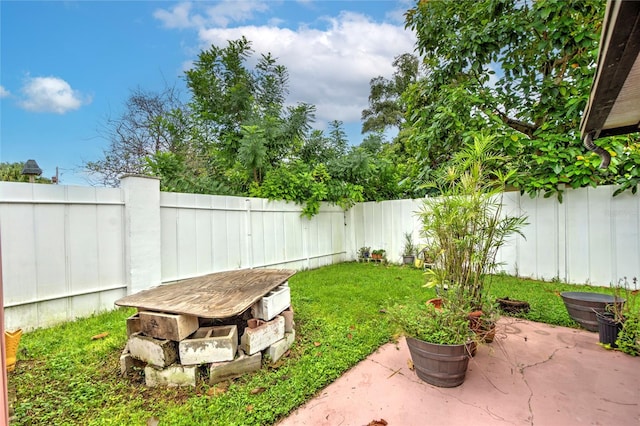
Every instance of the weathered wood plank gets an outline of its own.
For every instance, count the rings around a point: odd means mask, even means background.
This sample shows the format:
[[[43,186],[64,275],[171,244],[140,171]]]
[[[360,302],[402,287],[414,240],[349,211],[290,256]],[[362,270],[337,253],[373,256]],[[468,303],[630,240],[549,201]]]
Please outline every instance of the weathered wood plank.
[[[240,314],[249,308],[263,296],[270,291],[288,280],[297,271],[282,269],[253,269],[231,271],[211,274],[157,287],[124,297],[114,303],[119,306],[128,306],[148,310],[197,316],[203,318],[221,319],[230,317]]]

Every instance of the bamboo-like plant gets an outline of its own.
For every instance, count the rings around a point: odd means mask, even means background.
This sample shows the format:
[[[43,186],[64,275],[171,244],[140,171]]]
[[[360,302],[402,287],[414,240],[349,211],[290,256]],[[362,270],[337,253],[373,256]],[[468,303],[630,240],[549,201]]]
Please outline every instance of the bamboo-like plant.
[[[417,251],[416,246],[413,241],[412,233],[410,232],[405,232],[404,235],[404,241],[403,256],[415,256]]]
[[[483,291],[486,277],[497,269],[496,254],[512,234],[522,235],[522,229],[526,224],[526,216],[503,214],[503,192],[507,181],[514,172],[501,170],[507,159],[493,150],[494,141],[492,137],[480,134],[474,136],[473,141],[456,154],[453,163],[433,185],[441,192],[439,196],[427,198],[420,213],[422,221],[422,234],[428,243],[429,251],[436,254],[434,267],[427,271],[427,286],[440,286],[442,290],[447,289],[445,302],[464,309],[482,309],[484,300]]]

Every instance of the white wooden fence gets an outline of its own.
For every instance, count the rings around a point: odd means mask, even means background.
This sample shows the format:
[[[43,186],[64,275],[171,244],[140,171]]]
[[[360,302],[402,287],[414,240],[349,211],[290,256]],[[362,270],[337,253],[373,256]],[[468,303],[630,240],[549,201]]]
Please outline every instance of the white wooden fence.
[[[502,270],[512,275],[548,280],[558,279],[564,282],[602,286],[609,286],[626,277],[630,283],[633,277],[640,279],[640,196],[626,192],[613,198],[614,186],[604,186],[596,188],[569,189],[565,191],[562,204],[555,198],[521,196],[518,192],[504,193],[504,213],[521,213],[527,216],[529,224],[524,228],[525,238],[514,238],[499,252],[498,259],[504,263]],[[421,210],[422,200],[399,200],[356,205],[349,213],[352,220],[355,245],[385,249],[390,260],[400,263],[405,232],[412,232],[415,242],[420,242],[420,222],[416,213]]]
[[[158,180],[132,176],[123,178],[122,188],[96,188],[0,182],[0,229],[6,329],[33,329],[112,308],[115,301],[124,295],[172,281],[219,271],[260,267],[305,269],[355,259],[358,247],[384,248],[390,261],[400,262],[405,232],[411,232],[416,242],[420,241],[420,222],[415,213],[421,209],[421,200],[404,200],[362,203],[345,212],[335,206],[323,205],[320,213],[311,220],[301,217],[301,207],[288,203],[249,198],[169,193],[160,193]],[[505,193],[505,209],[525,212],[531,224],[525,228],[526,239],[517,238],[499,254],[506,272],[522,276],[607,286],[623,277],[640,277],[640,198],[629,194],[611,198],[614,187],[601,187],[596,189],[567,190],[562,205],[554,199],[521,197],[518,193]]]
[[[121,188],[97,188],[0,182],[0,242],[2,246],[5,327],[29,329],[46,326],[114,307],[114,302],[127,294],[176,280],[227,270],[265,267],[300,269],[314,268],[348,260],[345,214],[340,208],[327,205],[311,220],[301,217],[301,208],[295,204],[248,198],[169,193],[160,193],[157,179],[130,176],[124,178]]]

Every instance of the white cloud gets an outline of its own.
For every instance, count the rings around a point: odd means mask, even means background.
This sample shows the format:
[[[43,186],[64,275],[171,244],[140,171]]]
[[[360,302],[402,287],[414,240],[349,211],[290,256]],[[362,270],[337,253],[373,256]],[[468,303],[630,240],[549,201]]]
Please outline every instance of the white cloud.
[[[29,77],[22,88],[23,98],[20,104],[25,110],[36,112],[51,112],[61,114],[80,108],[83,104],[87,104],[91,102],[91,98],[84,98],[80,92],[73,90],[69,84],[64,80],[56,77]]]
[[[4,98],[10,96],[10,92],[4,88],[4,87],[0,85],[0,98]]]
[[[241,22],[253,18],[256,12],[265,12],[269,7],[266,2],[258,1],[249,1],[225,0],[217,2],[210,6],[203,8],[201,3],[198,8],[202,13],[192,13],[192,3],[180,3],[169,10],[163,9],[159,9],[154,12],[153,16],[157,19],[163,22],[164,26],[168,28],[200,28],[211,25],[225,27],[234,22]]]
[[[286,66],[290,75],[290,103],[306,102],[317,106],[317,117],[319,121],[341,120],[345,122],[360,121],[361,111],[368,106],[369,84],[370,79],[380,75],[390,77],[393,72],[392,64],[394,57],[407,52],[414,52],[415,36],[402,25],[375,22],[360,14],[344,12],[337,17],[326,18],[327,26],[323,29],[301,27],[295,30],[270,26],[247,26],[232,28],[213,28],[200,30],[199,36],[203,43],[202,47],[207,48],[212,44],[224,47],[228,40],[234,40],[244,36],[251,41],[256,54],[271,52],[279,63]]]

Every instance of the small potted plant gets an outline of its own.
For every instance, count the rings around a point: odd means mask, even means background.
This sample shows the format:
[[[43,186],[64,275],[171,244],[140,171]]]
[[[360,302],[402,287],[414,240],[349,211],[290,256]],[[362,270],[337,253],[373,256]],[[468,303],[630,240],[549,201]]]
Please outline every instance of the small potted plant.
[[[419,378],[435,386],[444,387],[454,387],[462,384],[465,378],[468,362],[475,348],[475,343],[470,332],[469,324],[464,312],[446,305],[439,309],[430,304],[420,303],[397,304],[387,310],[393,322],[401,328],[405,336],[415,370]]]
[[[384,260],[386,253],[387,252],[383,249],[377,249],[372,251],[371,256],[373,260],[380,261]]]
[[[413,265],[415,261],[416,255],[416,247],[413,241],[412,234],[408,232],[404,234],[403,262],[403,264],[407,265]]]
[[[371,251],[369,247],[364,246],[359,249],[358,254],[359,261],[365,261],[369,259]]]

